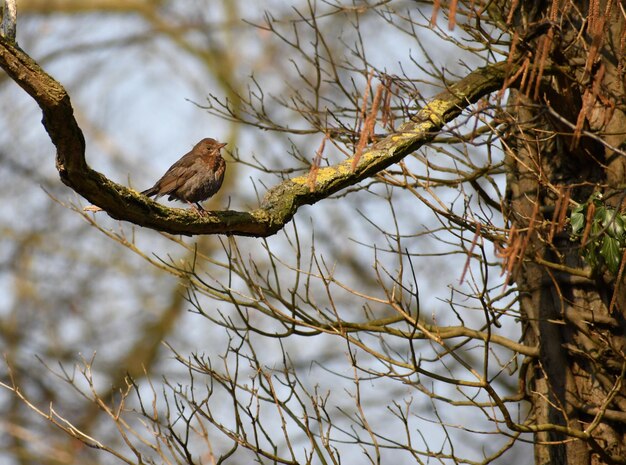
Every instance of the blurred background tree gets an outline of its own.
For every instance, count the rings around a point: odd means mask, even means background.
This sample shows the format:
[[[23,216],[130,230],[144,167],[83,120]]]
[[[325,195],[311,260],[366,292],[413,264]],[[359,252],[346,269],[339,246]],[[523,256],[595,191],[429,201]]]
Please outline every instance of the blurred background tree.
[[[140,191],[150,186],[174,161],[204,136],[229,142],[227,177],[220,193],[204,205],[211,210],[264,211],[294,199],[295,218],[269,238],[207,235],[186,237],[153,231],[82,209],[89,204],[60,182],[53,160],[55,149],[40,122],[41,110],[15,83],[42,82],[40,73],[15,73],[11,59],[20,55],[7,37],[1,39],[0,124],[0,195],[7,199],[2,210],[0,342],[5,361],[0,380],[0,458],[10,464],[129,463],[338,463],[342,461],[480,463],[625,463],[624,295],[624,64],[626,15],[620,1],[481,1],[279,2],[108,0],[21,0],[17,26],[18,45],[66,88],[85,140],[87,163],[114,181]],[[147,218],[162,213],[131,199],[127,209]],[[103,184],[93,197],[126,195],[122,188]],[[181,227],[204,219],[172,215]]]

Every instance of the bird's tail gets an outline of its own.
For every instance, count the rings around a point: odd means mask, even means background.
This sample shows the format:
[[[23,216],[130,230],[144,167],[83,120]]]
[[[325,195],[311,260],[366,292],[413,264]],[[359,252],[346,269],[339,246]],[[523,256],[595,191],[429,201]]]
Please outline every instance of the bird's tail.
[[[155,186],[141,192],[141,194],[150,197],[154,196],[158,194],[158,188]]]

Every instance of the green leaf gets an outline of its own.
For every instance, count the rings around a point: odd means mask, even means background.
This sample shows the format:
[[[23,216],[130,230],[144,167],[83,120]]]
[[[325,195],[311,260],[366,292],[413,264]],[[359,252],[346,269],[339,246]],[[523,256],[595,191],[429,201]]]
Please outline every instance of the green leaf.
[[[590,226],[590,233],[585,245],[580,251],[581,255],[594,270],[601,264],[605,264],[609,271],[614,274],[618,273],[626,243],[626,215],[622,215],[616,209],[608,207],[604,204],[602,195],[598,191],[590,196],[586,202],[575,207],[570,214],[571,235],[570,240],[579,240],[586,228]],[[592,220],[590,217],[591,224],[587,224],[590,203],[596,207]]]
[[[594,219],[594,223],[600,223],[603,229],[607,227],[611,218],[610,210],[606,209],[606,208],[602,206],[597,208],[595,214]]]
[[[621,260],[621,254],[618,240],[608,235],[605,235],[602,240],[602,246],[600,252],[607,266],[612,273],[615,274],[618,272]]]
[[[615,238],[622,244],[624,237],[624,223],[623,218],[621,215],[614,213],[613,219],[610,223],[607,231],[611,236]]]
[[[602,207],[597,210],[596,216],[602,223],[602,228],[606,230],[609,226],[615,215],[614,210],[606,207]]]
[[[585,219],[581,206],[576,208],[572,213],[570,217],[570,222],[572,230],[572,235],[579,235],[582,231],[584,227]],[[581,211],[575,211],[579,209],[579,207]]]

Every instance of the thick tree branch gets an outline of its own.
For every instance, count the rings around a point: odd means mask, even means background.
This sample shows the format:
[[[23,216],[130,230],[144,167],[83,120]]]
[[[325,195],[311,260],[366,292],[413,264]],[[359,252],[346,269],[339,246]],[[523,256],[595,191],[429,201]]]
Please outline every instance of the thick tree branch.
[[[352,170],[352,159],[319,170],[313,192],[309,187],[308,175],[287,180],[269,190],[260,208],[249,212],[227,211],[216,211],[200,216],[190,210],[165,207],[126,187],[113,182],[87,165],[85,158],[85,142],[82,132],[75,119],[70,99],[63,86],[47,74],[39,65],[17,46],[0,37],[0,67],[38,103],[43,113],[43,124],[57,150],[56,163],[62,181],[90,202],[106,211],[113,218],[169,233],[186,235],[207,234],[226,234],[256,236],[268,236],[277,232],[289,222],[300,206],[314,203],[383,170],[432,140],[445,124],[460,114],[462,110],[485,95],[501,87],[507,72],[506,62],[478,69],[434,98],[397,132],[376,143],[362,155],[356,167]]]

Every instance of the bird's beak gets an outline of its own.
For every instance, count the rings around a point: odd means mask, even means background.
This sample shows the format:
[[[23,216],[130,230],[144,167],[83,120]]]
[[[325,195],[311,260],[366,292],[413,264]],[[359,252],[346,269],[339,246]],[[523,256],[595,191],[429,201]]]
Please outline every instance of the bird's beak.
[[[226,143],[222,143],[219,145],[219,149],[220,149],[226,146],[228,144]]]

